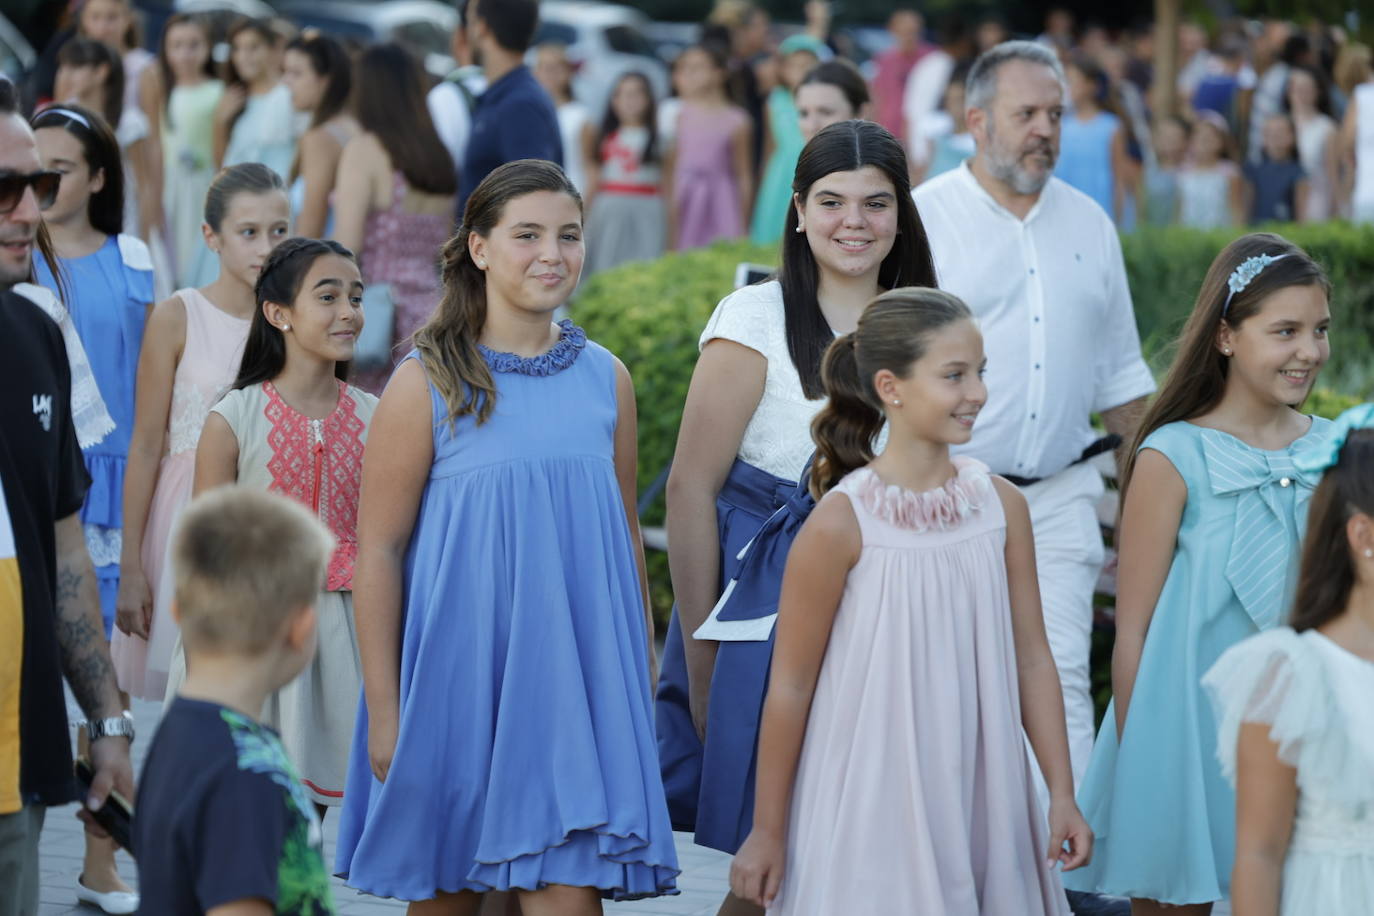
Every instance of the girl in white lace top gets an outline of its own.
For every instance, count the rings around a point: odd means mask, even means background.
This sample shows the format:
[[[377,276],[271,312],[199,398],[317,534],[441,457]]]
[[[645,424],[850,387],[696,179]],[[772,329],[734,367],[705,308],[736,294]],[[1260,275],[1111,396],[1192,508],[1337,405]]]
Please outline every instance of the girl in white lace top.
[[[1302,916],[1306,914],[1367,912],[1374,901],[1374,704],[1374,516],[1374,404],[1364,404],[1343,414],[1328,447],[1304,457],[1309,472],[1327,470],[1311,501],[1307,535],[1291,626],[1266,631],[1229,649],[1205,676],[1219,722],[1218,759],[1237,792],[1237,840],[1231,888],[1234,916]]]
[[[820,373],[821,356],[837,333],[852,331],[865,305],[880,291],[899,285],[934,285],[934,272],[923,228],[910,197],[906,161],[899,141],[872,122],[845,121],[821,130],[803,150],[797,165],[793,206],[789,209],[778,279],[736,291],[720,303],[701,336],[701,354],[689,389],[667,491],[669,558],[678,605],[670,625],[658,696],[659,750],[672,818],[677,829],[696,830],[698,843],[733,852],[746,829],[753,791],[746,774],[772,641],[755,635],[738,644],[691,638],[720,597],[735,557],[765,519],[788,500],[811,452],[810,422],[824,402]],[[742,650],[728,667],[744,680],[721,676],[727,645]],[[744,691],[738,702],[715,703],[708,698],[719,690]],[[742,715],[740,722],[716,721],[716,711]],[[704,754],[700,737],[709,727],[713,736]]]
[[[209,410],[230,385],[238,368],[255,305],[254,286],[266,255],[288,234],[289,210],[281,177],[257,162],[227,168],[218,175],[206,195],[203,230],[208,247],[219,257],[219,278],[201,289],[183,289],[155,306],[148,320],[137,373],[133,430],[125,474],[121,576],[116,603],[116,627],[111,650],[121,690],[144,699],[163,699],[178,629],[170,614],[172,583],[167,558],[171,529],[191,494],[196,443]]]

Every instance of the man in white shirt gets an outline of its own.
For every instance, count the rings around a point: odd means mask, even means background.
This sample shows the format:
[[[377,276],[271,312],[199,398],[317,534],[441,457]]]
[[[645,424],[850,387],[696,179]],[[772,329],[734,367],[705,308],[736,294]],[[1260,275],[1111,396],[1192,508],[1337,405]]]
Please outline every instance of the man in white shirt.
[[[1031,507],[1046,629],[1061,679],[1075,783],[1082,780],[1095,736],[1089,669],[1093,593],[1104,556],[1095,507],[1104,489],[1099,471],[1081,460],[1098,440],[1090,416],[1098,413],[1109,432],[1130,440],[1155,384],[1141,353],[1119,240],[1110,217],[1090,198],[1051,175],[1058,154],[1065,78],[1054,52],[1034,42],[1013,41],[989,49],[975,63],[968,78],[967,121],[978,150],[965,164],[920,186],[913,195],[927,231],[940,287],[963,298],[978,318],[985,338],[989,398],[968,445],[961,448],[1022,487]]]
[[[486,88],[481,69],[473,64],[466,34],[466,2],[459,3],[459,23],[451,38],[451,52],[458,66],[450,75],[436,84],[427,94],[427,107],[438,134],[453,160],[456,173],[462,164],[471,130],[472,114],[476,99]]]

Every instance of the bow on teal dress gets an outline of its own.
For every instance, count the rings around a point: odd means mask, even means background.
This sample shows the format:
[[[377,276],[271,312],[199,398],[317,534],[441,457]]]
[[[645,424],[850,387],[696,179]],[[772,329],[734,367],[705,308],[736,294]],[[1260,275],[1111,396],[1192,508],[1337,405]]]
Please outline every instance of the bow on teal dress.
[[[1279,624],[1285,606],[1285,588],[1294,557],[1294,544],[1313,490],[1320,481],[1320,475],[1299,467],[1291,450],[1267,451],[1256,449],[1219,430],[1203,429],[1201,439],[1212,495],[1235,500],[1235,517],[1225,571],[1236,598],[1261,631]],[[1297,441],[1319,444],[1310,434]]]
[[[1079,796],[1079,805],[1098,837],[1091,865],[1063,875],[1065,887],[1157,900],[1176,905],[1215,901],[1227,896],[1234,854],[1235,794],[1222,775],[1215,756],[1217,727],[1200,679],[1227,648],[1260,631],[1278,625],[1285,614],[1308,505],[1318,477],[1301,459],[1323,448],[1332,431],[1332,422],[1315,417],[1308,432],[1283,450],[1259,450],[1227,434],[1185,422],[1170,423],[1151,434],[1141,448],[1159,451],[1179,473],[1189,488],[1171,566],[1150,622],[1123,731],[1118,742],[1114,705],[1107,710]]]

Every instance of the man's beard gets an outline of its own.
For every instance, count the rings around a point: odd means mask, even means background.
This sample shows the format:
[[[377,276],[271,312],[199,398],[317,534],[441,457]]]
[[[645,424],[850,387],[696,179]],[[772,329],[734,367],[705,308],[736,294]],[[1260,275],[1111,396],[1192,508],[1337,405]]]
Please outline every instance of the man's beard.
[[[985,152],[985,163],[989,173],[999,180],[1009,185],[1017,194],[1030,195],[1040,192],[1051,176],[1056,159],[1055,152],[1049,140],[1041,141],[1031,147],[1012,152],[1004,151],[997,142],[995,131],[988,123],[988,146]],[[1042,175],[1032,174],[1022,167],[1021,160],[1024,155],[1040,152],[1049,157],[1049,166]]]

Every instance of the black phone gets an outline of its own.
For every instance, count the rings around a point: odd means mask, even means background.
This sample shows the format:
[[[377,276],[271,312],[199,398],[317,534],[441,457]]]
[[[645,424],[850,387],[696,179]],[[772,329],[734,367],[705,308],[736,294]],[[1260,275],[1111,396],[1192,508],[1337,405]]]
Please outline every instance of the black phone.
[[[132,834],[133,807],[119,792],[111,790],[102,808],[93,813],[96,821],[114,840],[121,847],[133,855]],[[94,772],[90,762],[85,758],[78,758],[75,763],[76,775],[84,790],[89,791],[94,778]]]

